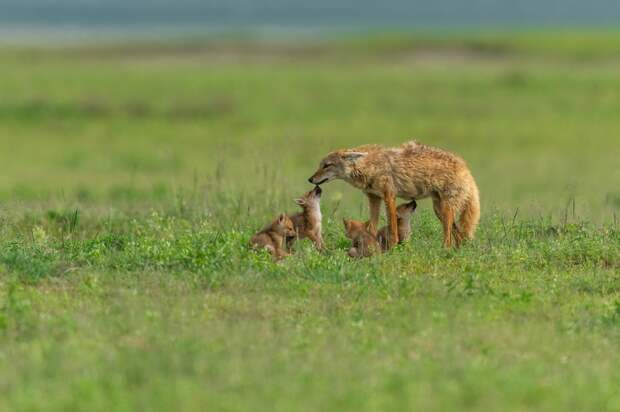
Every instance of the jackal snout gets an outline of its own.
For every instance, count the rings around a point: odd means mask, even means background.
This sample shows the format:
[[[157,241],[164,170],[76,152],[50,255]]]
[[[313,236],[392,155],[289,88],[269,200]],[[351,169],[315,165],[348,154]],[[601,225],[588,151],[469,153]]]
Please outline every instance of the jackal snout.
[[[331,176],[326,176],[319,171],[312,175],[308,180],[309,183],[317,185],[317,187],[322,184],[327,182],[327,181],[331,180]]]
[[[314,174],[308,179],[309,182],[316,185],[316,187],[332,179],[337,175],[336,166],[334,162],[325,163],[321,162],[321,164]]]

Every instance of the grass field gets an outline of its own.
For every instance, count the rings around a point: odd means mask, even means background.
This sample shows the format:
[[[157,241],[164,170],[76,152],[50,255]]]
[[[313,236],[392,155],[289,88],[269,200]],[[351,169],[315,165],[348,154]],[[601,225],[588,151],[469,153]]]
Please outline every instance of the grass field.
[[[5,49],[0,52],[0,299],[0,411],[253,410],[425,410],[620,410],[620,233],[616,216],[620,211],[620,114],[618,33],[529,33],[518,34],[423,37],[377,36],[317,44],[257,43],[242,40],[44,50]],[[365,197],[342,182],[325,184],[322,204],[327,252],[318,255],[304,240],[294,256],[279,264],[246,248],[250,235],[281,211],[295,211],[294,197],[311,188],[305,182],[327,150],[367,143],[397,144],[411,138],[457,152],[467,160],[481,188],[483,216],[476,240],[459,250],[441,250],[440,228],[427,201],[420,202],[410,243],[363,262],[347,259],[341,217],[366,217]]]

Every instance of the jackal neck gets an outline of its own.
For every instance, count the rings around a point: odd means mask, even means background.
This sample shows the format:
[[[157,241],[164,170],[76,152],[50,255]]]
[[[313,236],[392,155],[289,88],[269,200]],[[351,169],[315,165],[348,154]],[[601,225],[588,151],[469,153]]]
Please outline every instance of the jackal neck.
[[[350,173],[348,177],[349,183],[356,187],[363,189],[367,187],[368,183],[368,178],[357,166],[353,166]]]
[[[317,205],[307,205],[302,208],[303,209],[302,214],[303,214],[303,218],[308,227],[309,228],[313,228],[320,225],[322,216],[321,215],[320,207],[317,203]]]

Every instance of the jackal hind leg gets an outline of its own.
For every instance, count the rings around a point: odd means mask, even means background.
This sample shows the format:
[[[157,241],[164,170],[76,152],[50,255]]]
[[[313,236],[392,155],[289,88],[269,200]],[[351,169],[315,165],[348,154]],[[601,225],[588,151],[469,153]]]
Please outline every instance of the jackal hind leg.
[[[458,248],[461,244],[463,240],[463,236],[457,224],[455,221],[452,225],[452,236],[455,242],[455,246]],[[439,220],[442,221],[441,212],[440,214],[439,205],[439,201],[437,201],[433,200],[433,208],[436,215]]]
[[[452,234],[455,244],[456,248],[460,248],[461,244],[462,244],[463,236],[461,232],[456,223],[453,223],[452,228]]]
[[[440,197],[433,197],[433,206],[435,213],[441,222],[443,229],[443,246],[449,249],[452,245],[453,228],[455,237],[460,235],[460,233],[456,227],[454,220],[454,213],[453,209],[447,201],[439,198]],[[457,242],[455,238],[457,245],[460,244],[460,238]]]

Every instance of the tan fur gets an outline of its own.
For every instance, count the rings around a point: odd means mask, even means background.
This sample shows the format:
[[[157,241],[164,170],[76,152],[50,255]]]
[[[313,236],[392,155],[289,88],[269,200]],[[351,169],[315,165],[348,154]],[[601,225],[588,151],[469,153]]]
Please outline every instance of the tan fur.
[[[345,219],[342,220],[345,227],[345,232],[347,237],[352,240],[352,246],[348,252],[349,257],[358,258],[369,257],[381,251],[381,249],[376,237],[367,231],[366,224],[360,221]]]
[[[324,245],[321,232],[322,220],[322,216],[320,208],[320,200],[322,191],[318,185],[313,189],[294,201],[304,210],[302,212],[288,216],[293,222],[295,231],[295,235],[286,238],[286,244],[288,251],[291,251],[294,242],[299,239],[309,238],[314,244],[317,250],[323,250]]]
[[[293,221],[285,214],[281,214],[278,218],[264,228],[253,236],[250,241],[250,246],[254,249],[263,249],[268,250],[274,259],[278,260],[289,255],[285,248],[285,239],[290,236],[295,236],[295,231]]]
[[[321,162],[319,168],[309,180],[315,184],[321,184],[334,179],[343,179],[368,195],[370,209],[369,230],[376,234],[381,202],[385,203],[389,226],[389,247],[397,243],[398,236],[397,217],[395,201],[396,197],[411,199],[432,198],[435,213],[443,224],[443,243],[446,248],[452,246],[452,236],[458,246],[463,239],[472,239],[479,220],[480,212],[478,188],[464,160],[458,156],[443,150],[412,141],[395,148],[388,148],[377,145],[366,145],[351,149],[338,150],[330,153]],[[456,216],[460,218],[457,226]]]
[[[411,233],[411,217],[417,206],[415,199],[413,201],[399,205],[396,210],[397,216],[398,243],[403,243],[409,240]],[[377,232],[377,239],[383,251],[387,251],[389,247],[388,234],[388,226],[384,226]]]

